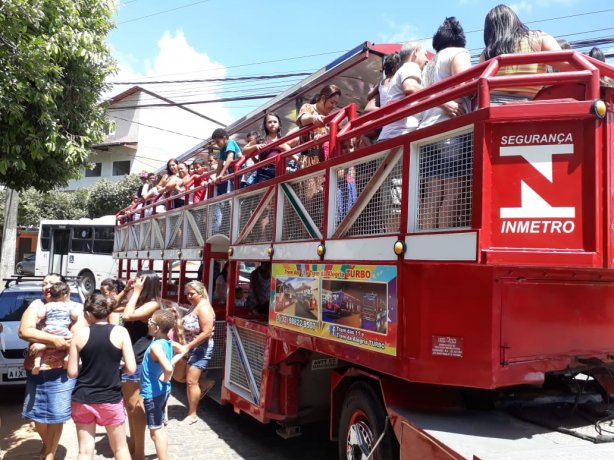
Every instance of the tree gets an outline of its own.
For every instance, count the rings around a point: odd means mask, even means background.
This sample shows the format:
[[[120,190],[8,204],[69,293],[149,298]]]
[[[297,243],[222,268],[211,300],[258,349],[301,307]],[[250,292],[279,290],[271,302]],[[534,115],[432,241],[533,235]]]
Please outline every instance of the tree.
[[[59,186],[65,186],[69,179],[76,178],[87,164],[90,146],[104,139],[105,118],[103,108],[97,103],[105,87],[104,80],[115,68],[105,41],[112,24],[113,0],[2,0],[0,4],[0,108],[0,183],[19,191],[32,187],[40,191],[47,191]]]
[[[137,175],[128,175],[114,185],[106,179],[101,179],[90,189],[90,193],[87,205],[87,209],[89,217],[97,217],[105,215],[115,214],[120,210],[126,207],[130,204],[131,197],[137,190],[141,183]]]
[[[88,217],[87,204],[90,193],[88,189],[79,189],[73,192],[53,192],[41,193],[33,189],[29,189],[21,194],[19,202],[18,225],[23,226],[31,226],[38,227],[41,219],[76,219]]]

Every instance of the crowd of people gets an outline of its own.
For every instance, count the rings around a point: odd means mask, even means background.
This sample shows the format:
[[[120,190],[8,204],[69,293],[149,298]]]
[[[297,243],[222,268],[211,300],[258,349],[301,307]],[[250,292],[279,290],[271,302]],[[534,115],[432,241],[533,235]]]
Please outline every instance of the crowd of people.
[[[209,154],[207,162],[199,157],[189,166],[170,159],[165,173],[156,183],[151,173],[142,173],[143,186],[133,197],[127,214],[134,219],[152,212],[153,206],[141,212],[142,205],[152,203],[160,197],[167,197],[166,207],[158,206],[158,212],[203,200],[208,192],[205,188],[172,201],[172,196],[206,184],[215,184],[215,196],[232,191],[233,181],[227,179],[239,159],[246,158],[245,166],[266,162],[259,168],[241,176],[240,186],[253,185],[275,177],[276,165],[272,158],[297,146],[321,138],[329,133],[325,118],[336,110],[342,96],[340,87],[328,83],[309,103],[302,104],[298,112],[295,127],[288,134],[311,125],[309,132],[272,148],[267,146],[284,136],[281,118],[275,113],[265,113],[261,132],[250,132],[242,149],[223,128],[216,129],[211,136],[213,144],[219,151],[217,158]],[[397,101],[470,68],[471,62],[463,29],[456,17],[447,17],[435,33],[432,42],[435,55],[429,62],[426,49],[421,42],[406,42],[398,53],[390,54],[383,59],[384,78],[368,95],[364,113]],[[424,180],[422,196],[426,197],[422,204],[426,217],[421,224],[425,228],[446,228],[458,224],[455,217],[459,193],[468,170],[466,149],[459,146],[459,138],[443,140],[431,154],[437,157]],[[480,62],[505,54],[562,50],[570,47],[564,40],[558,41],[543,31],[529,29],[507,5],[498,5],[487,13],[484,23],[484,49],[480,56]],[[472,110],[475,101],[465,97],[398,120],[352,142],[352,149],[393,138],[464,114]],[[337,208],[339,222],[356,200],[356,175],[358,170],[338,171]],[[532,99],[540,91],[541,86],[500,88],[492,91],[491,104],[495,105]],[[302,170],[330,158],[329,142],[324,142],[313,148],[308,148],[287,161],[295,161]],[[557,66],[541,64],[526,64],[502,67],[497,75],[537,74],[567,68],[564,62]],[[301,191],[301,199],[308,203],[317,203],[313,198],[322,193],[323,175],[306,179]],[[605,62],[605,56],[597,47],[587,53],[592,57]],[[223,210],[217,209],[215,228],[219,229]],[[603,76],[601,84],[612,85],[611,79]]]
[[[195,424],[198,402],[212,387],[215,382],[206,379],[206,370],[213,353],[215,315],[203,283],[194,280],[186,284],[185,293],[192,308],[183,316],[174,309],[163,308],[160,299],[160,280],[155,272],[142,272],[125,284],[113,279],[103,281],[100,293],[92,294],[81,304],[70,301],[67,295],[68,286],[61,275],[49,274],[43,279],[42,298],[33,301],[23,314],[19,329],[19,336],[30,343],[24,366],[27,370],[26,391],[22,415],[33,422],[42,442],[40,458],[46,460],[54,459],[65,422],[72,418],[76,426],[80,459],[94,458],[96,425],[104,426],[115,458],[144,460],[145,432],[148,427],[159,459],[167,458],[166,406],[171,386],[171,377],[180,382],[186,382],[188,407],[185,423]],[[130,437],[128,442],[125,425],[127,419]]]

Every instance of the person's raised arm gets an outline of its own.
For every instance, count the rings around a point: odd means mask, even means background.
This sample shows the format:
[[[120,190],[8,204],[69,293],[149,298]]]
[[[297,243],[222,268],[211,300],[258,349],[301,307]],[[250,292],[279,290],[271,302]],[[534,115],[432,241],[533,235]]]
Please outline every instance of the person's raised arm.
[[[156,300],[151,300],[146,302],[142,305],[137,307],[137,302],[139,297],[143,290],[144,280],[143,278],[138,278],[135,282],[132,295],[126,304],[123,315],[123,319],[126,321],[135,321],[148,319],[154,312],[160,308],[160,303]]]

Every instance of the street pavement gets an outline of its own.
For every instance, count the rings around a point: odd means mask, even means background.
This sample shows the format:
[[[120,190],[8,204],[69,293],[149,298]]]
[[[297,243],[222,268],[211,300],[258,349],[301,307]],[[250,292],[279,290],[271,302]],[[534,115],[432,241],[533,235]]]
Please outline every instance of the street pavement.
[[[244,414],[238,415],[234,413],[231,406],[222,406],[206,397],[199,406],[197,423],[192,425],[183,420],[187,412],[184,385],[175,384],[169,400],[169,460],[228,460],[232,459],[267,460],[302,460],[313,459],[332,460],[336,458],[336,444],[328,441],[328,427],[325,423],[303,427],[303,435],[294,439],[284,440],[275,433],[276,425],[272,423],[264,425]],[[16,460],[37,458],[41,445],[32,423],[22,420],[20,416],[23,393],[23,388],[4,389],[0,389],[0,413],[2,424],[0,428],[0,450],[5,452],[4,459],[0,456],[0,460]],[[56,458],[60,460],[77,459],[77,439],[74,423],[66,422]],[[112,453],[107,441],[104,428],[97,426],[95,459],[112,458]],[[146,459],[156,459],[154,444],[146,433]]]

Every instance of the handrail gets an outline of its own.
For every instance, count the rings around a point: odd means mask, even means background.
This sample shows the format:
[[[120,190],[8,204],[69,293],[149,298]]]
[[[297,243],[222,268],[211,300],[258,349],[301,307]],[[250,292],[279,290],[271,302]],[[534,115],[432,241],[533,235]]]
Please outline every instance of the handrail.
[[[586,85],[585,100],[596,100],[600,95],[599,77],[603,75],[614,79],[614,68],[606,64],[572,50],[564,51],[501,55],[472,67],[463,72],[436,83],[402,99],[388,104],[376,110],[360,116],[356,116],[357,107],[353,103],[325,117],[323,122],[329,125],[329,133],[317,139],[311,139],[294,147],[289,150],[270,157],[244,169],[240,169],[246,160],[256,155],[256,152],[234,161],[235,171],[220,178],[221,182],[233,180],[236,186],[241,175],[256,171],[264,166],[275,164],[277,175],[285,174],[285,161],[290,157],[329,142],[330,158],[341,155],[343,142],[403,118],[417,114],[426,110],[463,97],[477,97],[477,109],[483,109],[490,106],[490,91],[499,88],[526,86],[539,86],[568,83],[581,83]],[[514,75],[496,75],[502,67],[534,63],[557,64],[562,68],[561,72]],[[266,145],[268,150],[273,150],[283,144],[311,133],[317,126],[308,125],[286,135]],[[209,186],[208,192],[213,192],[212,184],[207,184],[163,200],[167,202],[190,194]],[[155,214],[156,202],[141,208],[141,218],[147,208],[154,207],[152,214]],[[118,222],[128,207],[115,214]],[[346,118],[348,123],[340,125]]]

